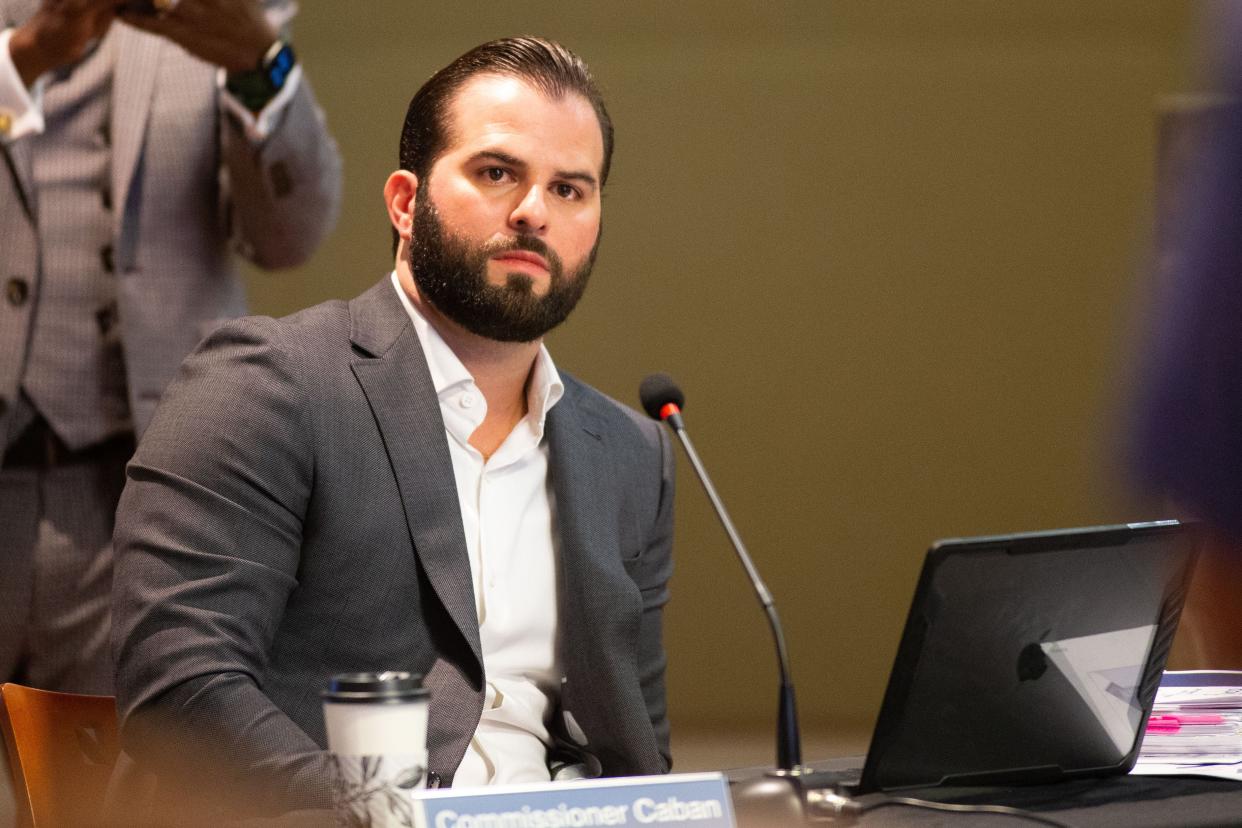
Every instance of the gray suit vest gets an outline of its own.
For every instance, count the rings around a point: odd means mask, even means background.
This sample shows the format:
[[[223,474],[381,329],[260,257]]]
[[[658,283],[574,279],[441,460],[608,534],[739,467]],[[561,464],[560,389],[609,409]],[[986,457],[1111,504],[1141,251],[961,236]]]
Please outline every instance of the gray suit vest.
[[[112,235],[110,116],[115,40],[110,34],[80,62],[55,72],[45,87],[43,105],[46,128],[44,134],[20,139],[31,141],[31,164],[38,243],[39,272],[33,283],[27,312],[34,315],[20,384],[24,393],[70,448],[81,448],[132,429],[117,317]],[[23,399],[10,426],[10,440],[34,414]]]

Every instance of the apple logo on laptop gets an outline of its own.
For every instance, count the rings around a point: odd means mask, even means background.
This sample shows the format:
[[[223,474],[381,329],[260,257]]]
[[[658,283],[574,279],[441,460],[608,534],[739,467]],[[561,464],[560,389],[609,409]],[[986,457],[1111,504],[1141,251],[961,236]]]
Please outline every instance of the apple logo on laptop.
[[[1039,642],[1034,642],[1025,646],[1020,652],[1017,665],[1017,673],[1019,681],[1032,681],[1038,679],[1046,672],[1048,665],[1047,657],[1042,646]]]

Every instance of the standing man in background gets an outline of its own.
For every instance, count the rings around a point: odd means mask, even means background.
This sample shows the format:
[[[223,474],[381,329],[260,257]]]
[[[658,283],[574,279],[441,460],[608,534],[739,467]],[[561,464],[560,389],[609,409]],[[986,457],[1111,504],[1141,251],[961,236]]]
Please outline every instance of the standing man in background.
[[[124,466],[179,362],[218,320],[243,314],[245,302],[232,251],[267,269],[305,262],[336,221],[340,191],[340,158],[284,31],[296,4],[242,0],[0,0],[0,284],[0,678],[61,691],[109,694],[113,683],[109,641],[113,514],[124,480]]]

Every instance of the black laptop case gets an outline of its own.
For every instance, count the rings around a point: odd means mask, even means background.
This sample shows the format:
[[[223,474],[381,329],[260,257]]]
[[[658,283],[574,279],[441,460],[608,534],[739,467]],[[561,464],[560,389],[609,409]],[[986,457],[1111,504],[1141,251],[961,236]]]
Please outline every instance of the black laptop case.
[[[1133,766],[1185,598],[1197,546],[1194,527],[1173,521],[940,541],[927,553],[858,788],[862,792],[943,785],[981,785],[1048,781],[1064,777],[1124,773]]]

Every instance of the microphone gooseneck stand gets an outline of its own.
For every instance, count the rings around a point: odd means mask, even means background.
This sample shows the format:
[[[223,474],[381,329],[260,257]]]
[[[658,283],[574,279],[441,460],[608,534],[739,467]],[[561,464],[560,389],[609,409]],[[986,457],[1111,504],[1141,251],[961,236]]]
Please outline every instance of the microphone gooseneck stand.
[[[793,825],[805,821],[810,811],[824,821],[853,822],[853,802],[828,790],[804,788],[803,782],[809,771],[803,766],[795,696],[783,632],[772,596],[759,574],[687,433],[681,411],[685,401],[683,392],[667,374],[653,374],[644,379],[640,388],[640,398],[647,415],[668,424],[677,436],[721,523],[764,611],[775,643],[780,679],[777,731],[776,767],[757,777],[733,784],[732,793],[740,824]]]
[[[1001,814],[1059,828],[1069,828],[1065,823],[1039,813],[1003,805],[958,804],[892,796],[865,803],[845,795],[823,774],[818,774],[802,765],[799,728],[793,688],[783,634],[772,596],[764,584],[688,436],[681,413],[685,401],[683,392],[667,374],[652,374],[643,380],[639,393],[645,411],[655,419],[666,422],[677,435],[724,528],[766,614],[774,638],[780,670],[780,700],[777,727],[777,766],[761,775],[732,784],[732,798],[740,828],[785,828],[789,826],[826,824],[853,825],[862,814],[882,808],[901,806],[946,812]]]

